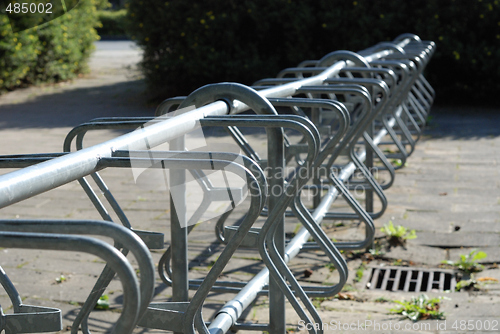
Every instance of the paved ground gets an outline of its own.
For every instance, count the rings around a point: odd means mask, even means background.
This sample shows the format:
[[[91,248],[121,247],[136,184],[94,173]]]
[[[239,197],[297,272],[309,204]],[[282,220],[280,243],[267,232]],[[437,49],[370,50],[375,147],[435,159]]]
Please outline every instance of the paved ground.
[[[500,270],[493,264],[500,262],[500,180],[499,176],[500,138],[500,115],[497,110],[483,110],[476,108],[436,108],[428,127],[406,167],[398,171],[395,185],[385,192],[390,205],[383,217],[375,222],[379,228],[389,221],[416,230],[418,238],[408,241],[406,247],[395,247],[373,259],[369,255],[347,254],[350,276],[343,300],[337,298],[315,299],[324,322],[355,323],[369,321],[373,323],[407,326],[413,324],[388,311],[397,304],[382,301],[408,299],[417,293],[384,292],[365,289],[370,273],[370,267],[376,265],[409,265],[420,268],[436,268],[445,259],[455,260],[475,248],[485,251],[489,256],[483,260],[486,269],[475,276],[500,279]],[[0,133],[2,140],[0,154],[60,152],[64,138],[72,127],[92,118],[104,116],[138,116],[151,115],[155,107],[145,107],[143,83],[134,68],[141,54],[129,42],[100,42],[91,60],[92,74],[69,83],[14,91],[0,97]],[[78,310],[103,267],[102,261],[93,256],[77,253],[1,249],[0,263],[21,293],[24,303],[56,307],[63,310],[64,326],[70,326]],[[164,232],[166,244],[170,243],[168,197],[163,186],[150,175],[143,175],[137,185],[129,170],[103,171],[104,178],[136,228]],[[456,320],[474,320],[474,327],[487,321],[500,320],[500,284],[483,284],[481,291],[453,293],[430,292],[431,296],[445,296],[440,309],[446,313],[446,322],[428,321],[418,322],[412,330],[392,332],[436,332],[446,326],[447,332],[463,332],[452,328]],[[0,217],[12,219],[25,218],[100,218],[78,184],[74,182],[58,189],[0,210]],[[195,229],[190,240],[191,273],[193,277],[203,277],[206,266],[216,259],[218,247],[213,236],[213,223],[203,223]],[[336,271],[331,272],[325,257],[314,253],[302,253],[290,266],[299,279],[313,283],[336,284]],[[223,275],[236,280],[246,281],[262,268],[257,252],[245,251],[235,255]],[[111,311],[93,311],[90,325],[93,332],[104,332],[119,315],[117,311],[123,298],[119,281],[114,280],[106,293],[110,297]],[[260,298],[246,315],[246,320],[264,323],[268,317],[267,298]],[[329,234],[337,239],[358,234],[363,228],[347,224],[343,227],[325,226]],[[230,295],[210,294],[205,311],[207,319]],[[99,142],[119,134],[111,131],[99,131],[89,136],[86,145]],[[288,306],[287,321],[290,331],[300,331],[299,320],[292,308]],[[172,292],[157,279],[156,301],[164,301],[170,298]],[[0,301],[5,313],[12,312],[6,293],[0,293]],[[286,229],[292,234],[298,224],[292,221]],[[340,330],[329,327],[326,332],[357,332],[353,330]],[[153,256],[157,261],[162,253],[154,251]],[[312,272],[307,279],[303,274],[306,269]],[[137,333],[155,332],[138,328]],[[215,135],[213,142],[225,141]],[[391,332],[382,327],[380,332]]]

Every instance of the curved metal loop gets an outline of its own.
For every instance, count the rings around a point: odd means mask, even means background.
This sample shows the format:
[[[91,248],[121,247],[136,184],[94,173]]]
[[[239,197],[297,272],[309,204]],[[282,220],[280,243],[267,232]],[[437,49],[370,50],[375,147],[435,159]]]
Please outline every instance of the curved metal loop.
[[[396,86],[398,81],[396,73],[392,69],[373,67],[368,68],[360,67],[349,67],[341,70],[340,73],[345,72],[354,72],[358,73],[363,72],[371,72],[376,80],[377,79],[376,75],[384,78],[383,80],[387,86],[391,89]],[[327,79],[330,81],[336,79]]]
[[[357,131],[357,126],[360,126],[363,121],[371,114],[371,103],[372,99],[370,94],[365,87],[358,85],[331,85],[329,86],[316,86],[304,87],[298,90],[297,93],[322,93],[327,94],[331,93],[336,94],[350,94],[358,96],[362,99],[363,103],[362,109],[356,119],[351,116],[351,121],[356,123],[351,125],[340,143],[336,147],[335,151],[331,152],[328,166],[329,170],[333,164],[333,162],[352,139]]]
[[[345,50],[338,50],[340,51],[335,51],[328,54],[319,60],[316,66],[319,67],[328,67],[336,62],[341,61],[349,61],[354,62],[355,66],[364,67],[370,67],[369,63],[367,62],[365,58],[354,52]]]
[[[398,35],[394,40],[395,43],[401,42],[405,40],[405,39],[409,39],[413,40],[417,42],[422,42],[422,41],[418,35],[410,33],[405,33]]]
[[[194,91],[180,104],[179,108],[182,108],[193,105],[197,108],[209,103],[219,100],[221,100],[227,103],[230,109],[229,114],[235,107],[236,100],[240,101],[244,103],[258,114],[278,114],[270,102],[266,98],[262,96],[255,90],[245,85],[237,83],[219,83],[217,84],[210,84],[202,87]]]
[[[327,69],[326,67],[294,67],[290,68],[287,68],[281,71],[277,74],[276,78],[284,78],[286,75],[291,74],[295,75],[295,78],[299,79],[304,78],[304,73],[306,73],[312,75],[318,74]]]
[[[71,138],[86,133],[88,129],[119,128],[134,128],[142,125],[148,121],[153,121],[156,119],[152,117],[130,118],[132,117],[114,117],[112,118],[99,118],[86,123],[76,128],[72,133]],[[104,182],[96,172],[92,176],[101,190],[103,191],[114,210],[120,218],[125,226],[130,227],[130,223],[117,203],[109,192],[105,191],[107,187]],[[159,269],[160,277],[166,285],[171,285],[169,264],[170,254],[170,246],[164,253],[159,262]],[[207,157],[206,152],[182,152],[171,151],[167,152],[155,152],[153,153],[163,155],[163,158],[172,158],[172,155],[179,159],[183,158],[192,159],[202,159]],[[107,214],[106,210],[89,185],[84,179],[80,182],[84,187],[88,195],[93,199],[94,204],[104,219],[112,220]],[[264,177],[258,173],[260,167],[251,160],[244,156],[237,156],[243,159],[245,166],[251,170],[258,179],[262,180]],[[235,157],[229,153],[212,152],[211,155],[214,159],[221,159],[231,161]],[[200,283],[193,279],[190,288],[198,288]],[[165,100],[176,104],[181,98]],[[77,145],[78,149],[82,149],[81,140]],[[141,152],[135,152],[133,156],[139,157]],[[194,225],[188,227],[188,234],[194,227]],[[232,282],[220,282],[233,286]],[[151,158],[151,153],[148,153],[146,158]],[[234,292],[234,289],[227,289]],[[91,197],[89,193],[95,195]],[[71,141],[67,140],[68,144]],[[218,291],[216,287],[215,291]]]
[[[376,45],[373,50],[375,52],[387,50],[391,50],[397,52],[397,53],[402,55],[406,54],[405,50],[400,46],[394,43],[388,42],[381,42]]]
[[[115,247],[120,248],[124,245],[130,250],[136,259],[141,273],[140,284],[140,306],[138,310],[138,319],[145,313],[154,293],[154,264],[150,253],[143,241],[134,233],[128,229],[112,223],[102,221],[84,220],[24,220],[0,220],[0,231],[42,233],[58,234],[56,233],[68,234],[91,235],[98,235],[113,238],[115,242]],[[96,282],[95,287],[75,319],[72,327],[77,329],[81,323],[82,319],[87,317],[94,307],[105,288],[100,282]],[[112,280],[115,273],[111,268],[107,267],[105,270]]]
[[[376,103],[376,105],[374,100],[374,109],[372,113],[366,121],[367,126],[373,122],[377,116],[387,112],[386,108],[389,101],[389,89],[387,85],[384,81],[377,79],[359,79],[355,78],[353,79],[330,79],[325,82],[330,83],[356,83],[364,86],[372,91],[375,86],[378,89],[379,99]],[[358,126],[359,130],[351,141],[350,147],[351,153],[350,152],[351,158],[355,157],[356,163],[365,166],[364,169],[367,170],[366,166],[358,159],[355,150],[355,143],[362,137],[366,140],[370,147],[377,155],[388,171],[390,175],[390,182],[384,186],[379,190],[386,189],[393,184],[395,177],[395,173],[394,169],[387,159],[385,158],[376,145],[374,145],[366,131],[366,125],[364,128],[362,124]],[[369,177],[368,181],[372,183],[376,182],[373,177]],[[379,196],[383,195],[379,192],[377,192]],[[385,201],[381,198],[382,201]]]
[[[408,118],[413,127],[417,132],[417,141],[422,130],[421,127],[425,126],[425,112],[415,104],[414,109],[414,115],[411,114],[406,104],[412,105],[413,101],[409,99],[408,94],[414,80],[416,68],[412,62],[388,60],[372,62],[376,66],[381,66],[391,68],[397,71],[401,77],[398,84],[397,89],[393,96],[389,105],[388,110],[391,114],[386,117],[382,117],[383,125],[390,136],[391,139],[400,152],[398,158],[405,162],[409,154],[403,144],[389,123],[387,117],[391,116],[396,120],[398,124],[403,130],[402,135],[407,142],[412,142],[409,131],[404,123],[400,120],[401,116],[401,109]],[[415,120],[418,119],[419,123]],[[414,148],[414,142],[412,146]]]
[[[292,106],[317,107],[328,108],[336,111],[339,115],[340,124],[337,134],[330,139],[325,145],[325,147],[320,154],[331,151],[340,140],[347,130],[349,122],[349,114],[342,104],[337,101],[321,100],[314,100],[299,98],[293,98],[291,99],[270,99],[270,102],[278,106]],[[305,225],[314,238],[318,240],[318,243],[322,245],[326,253],[342,274],[339,284],[332,288],[323,289],[316,287],[303,287],[309,296],[312,294],[322,295],[334,293],[343,286],[347,277],[347,267],[336,263],[342,263],[343,260],[339,252],[335,250],[335,247],[324,233],[319,227],[316,222],[306,221]],[[313,164],[306,164],[313,167],[318,164],[319,156]],[[300,193],[295,197],[300,199]],[[319,161],[323,161],[323,157]],[[304,173],[299,174],[303,175]]]
[[[321,323],[321,319],[318,314],[307,295],[290,270],[281,256],[276,245],[274,236],[278,225],[273,223],[282,215],[294,197],[293,194],[301,187],[301,178],[295,177],[285,191],[286,194],[292,194],[286,196],[282,196],[273,211],[271,211],[268,218],[264,224],[259,235],[259,252],[263,261],[268,269],[272,278],[276,281],[279,287],[301,319],[308,324]],[[313,320],[307,315],[295,296],[298,296],[309,312],[313,316]],[[308,326],[309,333],[323,333],[322,329],[317,330],[312,326]],[[290,283],[290,287],[287,283],[286,279]]]
[[[379,198],[382,204],[381,209],[376,213],[369,213],[372,218],[376,218],[381,216],[387,207],[387,200],[381,188],[370,172],[359,158],[355,146],[357,142],[366,132],[367,127],[372,123],[376,116],[382,112],[385,107],[389,97],[389,90],[385,82],[378,79],[351,79],[352,82],[371,87],[376,86],[382,94],[381,100],[373,107],[373,111],[368,117],[358,124],[357,129],[348,146],[351,159],[362,172],[365,178]],[[390,171],[391,177],[392,182],[395,176],[394,170]]]
[[[235,250],[236,250],[251,227],[260,214],[260,210],[249,210],[235,234],[231,239],[223,250],[194,295],[184,315],[184,322],[185,334],[195,334],[194,328],[196,319],[201,311],[201,307],[212,287],[216,282]],[[266,192],[265,188],[261,190],[259,183],[252,173],[241,166],[233,163],[229,163],[232,167],[240,170],[244,169],[246,173],[248,188],[251,193],[251,207],[262,207],[266,200],[264,195]],[[203,321],[197,321],[198,325],[199,324],[204,326],[197,331],[209,332]]]
[[[267,79],[262,79],[257,81],[252,84],[252,87],[267,86],[272,86],[293,82],[299,80],[296,78],[265,78]]]
[[[348,274],[347,264],[336,246],[326,234],[318,223],[318,219],[313,217],[309,211],[305,206],[302,200],[301,200],[300,191],[295,198],[294,204],[291,207],[294,214],[308,231],[320,249],[322,249],[338,271],[339,273],[339,282],[333,286],[326,288],[317,287],[316,289],[307,291],[307,295],[310,297],[332,296],[341,291],[347,280]]]
[[[327,249],[326,250],[327,252],[330,257],[335,264],[337,260],[341,263],[337,265],[337,266],[341,272],[345,272],[346,274],[346,268],[345,267],[341,265],[342,261],[334,256],[332,256],[332,254],[331,250]],[[314,231],[311,229],[311,233],[317,237],[316,239],[320,240],[322,246],[326,248],[328,243],[331,243],[331,241],[321,239],[321,233],[323,232]],[[317,292],[311,291],[309,295],[316,293],[324,295],[325,291]],[[328,291],[331,293],[332,291],[335,292],[342,284],[341,282],[341,284],[337,286],[332,290]],[[308,226],[309,228],[314,228],[314,225],[309,224],[305,226]],[[320,162],[320,165],[324,158],[320,160],[318,157],[319,164]],[[329,149],[334,148],[334,144],[329,147],[331,148]],[[321,152],[329,151],[325,149]],[[366,218],[370,221],[370,217]],[[300,201],[300,197],[295,197],[298,198]],[[282,270],[286,270],[283,267]],[[337,253],[337,257],[338,255],[340,253]],[[308,223],[312,223],[311,221]],[[312,224],[316,224],[315,222]],[[309,214],[308,211],[307,214]],[[300,214],[299,217],[301,216]]]
[[[417,138],[416,140],[412,140],[410,132],[399,116],[394,113],[394,116],[398,124],[402,129],[404,138],[411,145],[410,152],[406,154],[406,150],[401,150],[402,143],[398,140],[392,130],[393,129],[387,129],[396,145],[405,159],[414,149],[415,143],[419,138],[425,123],[428,112],[433,99],[431,94],[427,92],[423,84],[421,87],[423,88],[425,97],[420,94],[420,92],[415,90],[415,85],[422,75],[417,73],[422,70],[420,68],[416,68],[413,61],[402,59],[397,62],[389,61],[391,67],[396,67],[405,66],[405,70],[400,73],[409,79],[407,80],[400,80],[404,83],[401,88],[399,95],[396,100],[399,102],[394,103],[394,110],[396,110],[395,106],[400,104],[403,109],[404,115],[407,116],[417,134]],[[384,62],[377,62],[378,64],[382,64]],[[420,101],[424,104],[422,106],[419,101]],[[417,97],[412,94],[415,93]]]
[[[9,232],[0,232],[0,243],[1,247],[28,249],[61,250],[73,251],[89,253],[99,257],[106,261],[109,266],[117,273],[123,286],[124,294],[124,300],[122,312],[112,331],[113,334],[128,334],[132,333],[138,319],[138,315],[140,304],[140,297],[139,286],[135,272],[132,267],[123,254],[109,244],[94,238],[56,234],[31,233]]]
[[[244,161],[244,167],[253,174],[259,185],[259,189],[261,189],[264,197],[267,197],[267,183],[264,173],[258,164],[254,161],[244,156],[238,155],[232,153],[212,152],[210,154],[212,160],[231,162],[236,160],[236,156]],[[169,286],[171,286],[172,282],[170,278],[171,274],[170,266],[169,262],[171,257],[171,247],[168,247],[160,259],[158,266],[159,275],[163,282]],[[200,162],[206,162],[207,153],[201,152],[195,152],[190,151],[186,152],[163,152],[174,156],[169,157],[168,155],[164,158],[175,159],[179,159],[179,161],[194,160],[199,160]],[[216,234],[222,242],[227,243],[222,234],[222,229],[218,223],[216,226]],[[201,281],[194,280],[191,284],[191,288],[198,288]],[[191,162],[188,166],[186,162],[185,168],[201,167],[200,165],[194,166]],[[264,205],[265,201],[262,201],[260,207],[252,210],[256,210],[261,211]],[[196,225],[188,226],[188,235],[195,226]],[[232,210],[227,212],[222,216],[228,215]]]
[[[189,153],[192,157],[192,152],[177,152],[178,157],[181,158],[186,158]],[[128,125],[129,126],[136,126],[141,124],[143,122],[135,122],[131,121]],[[200,161],[194,165],[189,166],[192,168],[200,168],[199,163]],[[256,208],[258,210],[252,210],[255,211],[260,212],[261,209],[264,204],[262,201],[260,209]],[[258,171],[258,166],[253,166],[255,167],[251,169],[254,171]],[[268,190],[265,186],[263,189],[264,193]],[[265,182],[265,178],[261,177],[261,183],[263,179],[264,184]],[[108,125],[112,124],[111,123],[109,124],[103,124],[104,126]],[[163,255],[168,254],[169,254],[168,251]],[[189,163],[186,161],[184,161],[184,163]],[[205,152],[205,156],[206,158],[206,154]],[[261,173],[263,173],[262,170]]]
[[[314,125],[308,118],[296,115],[232,115],[230,116],[219,116],[207,117],[200,121],[201,125],[224,126],[239,126],[250,127],[279,128],[289,128],[298,131],[303,134],[309,144],[306,160],[311,162],[317,154],[319,150],[320,140],[320,136],[317,129]]]
[[[364,98],[365,104],[364,112],[360,116],[357,124],[353,128],[348,135],[344,137],[343,143],[339,145],[335,149],[335,145],[331,145],[320,152],[322,156],[316,163],[320,166],[326,157],[330,156],[328,167],[330,171],[331,165],[343,148],[356,141],[359,136],[364,132],[364,129],[370,120],[373,119],[373,115],[370,111],[371,107],[371,99],[369,94],[365,87],[352,85],[353,87],[332,86],[306,87],[303,88],[304,91],[323,92],[327,92],[331,89],[337,92],[346,92],[358,94]],[[343,195],[348,198],[348,202],[356,203],[350,206],[357,212],[348,216],[352,218],[354,217],[358,218],[367,215],[365,211],[361,208],[347,190],[340,188],[339,190],[343,191]],[[363,247],[372,242],[374,233],[373,223],[368,215],[368,219],[362,219],[367,227],[367,235],[364,241],[356,244],[356,246]],[[373,80],[374,82],[370,81],[371,85],[375,83],[379,84],[382,90],[386,92],[385,96],[386,98],[388,87],[379,80]],[[381,202],[386,204],[385,197],[379,188],[376,194],[381,197]],[[301,206],[300,198],[298,202],[300,205],[296,208],[296,212],[300,212]],[[380,111],[385,103],[384,98],[379,105]],[[328,218],[332,218],[335,213],[330,213]],[[306,221],[305,214],[301,214],[305,222]],[[334,175],[329,177],[335,178]],[[370,175],[366,174],[367,178]]]
[[[348,112],[345,108],[340,102],[332,100],[317,99],[297,98],[270,98],[269,100],[273,105],[283,107],[298,107],[321,108],[328,109],[333,111],[338,114],[340,123],[339,128],[335,135],[328,140],[338,143],[347,130],[350,122],[350,117]],[[317,141],[320,143],[319,132]],[[292,108],[292,112],[296,112],[296,110]]]
[[[320,86],[304,87],[297,90],[297,94],[310,92],[321,93],[352,94],[360,96],[366,104],[358,118],[356,125],[365,117],[369,115],[370,95],[364,86],[354,85],[345,85],[343,86]],[[327,168],[329,170],[334,161],[349,142],[355,133],[354,129],[346,126],[347,134],[343,131],[341,136],[342,140],[340,143],[330,140],[328,145],[325,146],[321,151],[317,159],[323,162],[326,157],[330,156],[330,162]],[[345,119],[348,120],[348,125],[350,120],[349,114],[344,105],[337,101],[333,100],[309,100],[312,101],[326,101],[333,104],[335,106],[340,109],[339,111],[344,114]],[[288,99],[288,100],[292,101],[298,98]]]
[[[334,100],[316,99],[294,98],[288,99],[269,99],[272,103],[278,106],[292,106],[301,107],[324,108],[332,110],[339,115],[339,128],[335,135],[331,137],[324,143],[324,147],[321,149],[315,162],[316,166],[318,160],[322,162],[340,141],[346,133],[349,127],[350,121],[350,117],[349,113],[343,104]],[[316,167],[315,165],[311,165],[313,169],[313,174],[317,174],[314,171]]]
[[[320,139],[316,127],[306,118],[294,115],[270,115],[248,116],[233,115],[229,117],[225,116],[208,117],[201,121],[202,125],[223,126],[234,127],[238,126],[253,127],[261,127],[270,128],[274,127],[295,129],[303,135],[308,145],[307,156],[304,163],[307,166],[312,166],[313,161],[319,151]],[[216,235],[221,242],[225,242],[224,237],[222,233],[223,229],[223,225],[230,213],[221,217],[216,224]]]
[[[83,139],[85,135],[89,130],[112,129],[132,129],[154,120],[154,117],[107,117],[105,118],[96,118],[75,127],[66,135],[63,145],[63,152],[71,152],[71,144],[74,139],[77,138],[76,145],[76,149],[79,150],[83,149]]]
[[[338,191],[341,192],[343,196],[355,212],[351,217],[360,218],[365,224],[367,228],[367,234],[364,241],[353,243],[335,243],[335,246],[340,247],[350,247],[350,249],[361,249],[373,242],[374,230],[373,222],[370,216],[359,204],[352,196],[345,187],[339,187],[338,184],[342,184],[332,172],[328,176],[328,178],[332,184],[337,185]],[[314,221],[302,201],[300,196],[297,197],[294,210],[300,214],[302,220],[311,222]],[[315,163],[318,167],[322,165],[326,158],[334,152],[335,152],[335,143],[331,142],[324,149],[321,157],[320,155]],[[336,214],[328,212],[324,214],[329,216],[329,218]],[[355,142],[358,140],[353,137],[350,142]],[[340,266],[341,264],[336,265]]]
[[[364,241],[358,242],[334,242],[335,246],[340,250],[350,250],[363,249],[370,246],[373,243],[375,231],[375,227],[373,221],[371,217],[358,202],[350,194],[342,181],[337,178],[332,172],[329,176],[329,181],[333,183],[338,190],[344,197],[347,202],[351,207],[359,216],[358,218],[365,224],[366,228],[366,232]],[[344,195],[348,193],[348,196]]]
[[[263,260],[268,268],[272,276],[278,283],[279,288],[285,295],[301,319],[308,323],[313,322],[303,310],[295,296],[301,300],[316,323],[321,320],[316,310],[310,301],[307,294],[295,278],[280,255],[276,246],[274,235],[276,231],[277,225],[272,223],[281,215],[282,215],[291,202],[300,192],[300,190],[307,182],[309,178],[297,177],[304,174],[298,171],[290,181],[288,187],[284,190],[287,196],[283,196],[269,215],[263,227],[259,236],[259,251]],[[310,232],[325,250],[330,258],[337,263],[338,260],[333,249],[336,248],[327,237],[325,241],[324,232],[319,232],[312,225],[306,224]],[[346,273],[341,278],[340,284],[343,285],[342,280],[347,278],[346,268],[340,264],[339,267],[342,273]],[[311,328],[310,333],[316,333],[316,330]],[[290,283],[289,287],[285,280],[285,278]],[[317,333],[323,333],[320,328]],[[301,166],[300,168],[309,168]],[[292,292],[292,288],[295,294]]]
[[[191,94],[181,105],[182,108],[193,104],[197,107],[221,98],[227,102],[228,98],[233,100],[229,102],[231,107],[237,99],[246,104],[258,114],[277,114],[274,108],[269,101],[261,96],[254,90],[248,87],[238,84],[221,84],[204,86]],[[304,320],[311,321],[308,317],[304,318],[303,310],[295,297],[284,280],[273,270],[274,266],[273,260],[267,256],[265,249],[261,256],[266,257],[265,261],[272,275],[281,283],[280,288],[285,290],[284,292],[288,299],[293,304],[296,311]],[[292,275],[289,279],[292,285],[296,286],[298,294],[303,302],[313,315],[316,311],[296,280]],[[268,135],[272,132],[279,136],[283,136],[283,129],[277,132],[273,129],[268,129]],[[275,229],[277,225],[268,219],[266,222],[269,230],[271,224]],[[286,206],[279,208],[279,202],[277,206],[272,212],[280,211],[281,208],[284,213]],[[267,233],[263,229],[259,237],[265,237]],[[288,202],[294,197],[291,196],[285,196]],[[274,261],[282,261],[278,254],[278,259],[274,259]],[[315,320],[320,320],[316,313]],[[260,243],[265,244],[263,238]],[[275,249],[270,253],[274,254]]]
[[[240,101],[246,104],[258,114],[272,114],[277,115],[276,111],[270,103],[256,91],[244,85],[233,83],[222,83],[204,86],[198,89],[189,95],[181,104],[178,108],[183,108],[192,105],[200,107],[206,104],[217,100],[221,100],[227,103],[231,110]],[[226,254],[232,254],[250,228],[254,221],[260,213],[257,209],[247,215],[237,232],[224,249],[221,255],[212,268],[206,278],[200,286],[192,300],[185,314],[185,318],[191,320],[186,322],[185,329],[185,333],[194,333],[194,319],[206,296],[222,271],[229,258]],[[268,135],[272,132],[276,135],[283,135],[282,129],[269,129]],[[204,327],[203,331],[207,330]]]
[[[160,103],[157,107],[155,111],[155,116],[161,116],[167,114],[167,113],[175,111],[186,98],[186,96],[180,96],[178,97],[170,98],[166,99]]]
[[[334,110],[338,111],[340,115],[341,124],[337,135],[332,138],[331,141],[335,145],[340,139],[344,134],[347,129],[347,124],[349,124],[349,116],[348,111],[344,109],[342,104],[341,104],[336,101],[314,100],[296,98],[292,99],[269,99],[275,105],[286,106],[295,105],[304,106],[327,107]],[[213,119],[221,121],[220,117],[216,117]],[[225,220],[221,218],[218,223]],[[240,120],[240,117],[236,118]],[[312,164],[306,164],[310,166]],[[269,116],[266,117],[269,118]]]

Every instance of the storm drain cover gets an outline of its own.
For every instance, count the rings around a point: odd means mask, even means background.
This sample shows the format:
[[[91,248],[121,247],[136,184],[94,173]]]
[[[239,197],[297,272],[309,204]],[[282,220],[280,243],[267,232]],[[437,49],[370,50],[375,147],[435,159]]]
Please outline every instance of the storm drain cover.
[[[439,269],[423,269],[407,267],[396,267],[384,266],[382,267],[373,267],[367,285],[368,289],[374,289],[388,291],[421,292],[441,292],[449,290],[454,292],[456,284],[455,276],[452,272]]]

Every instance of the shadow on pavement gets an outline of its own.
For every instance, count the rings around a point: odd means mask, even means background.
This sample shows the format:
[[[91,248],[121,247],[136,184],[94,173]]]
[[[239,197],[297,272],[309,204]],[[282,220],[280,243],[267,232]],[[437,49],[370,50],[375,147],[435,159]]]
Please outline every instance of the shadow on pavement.
[[[146,106],[146,99],[144,95],[145,85],[143,80],[133,80],[107,85],[58,90],[53,93],[43,94],[37,96],[25,98],[26,102],[0,104],[0,129],[26,128],[46,128],[73,127],[97,117],[116,116],[143,116],[154,115],[154,106]]]
[[[433,138],[471,139],[490,138],[500,136],[500,110],[496,109],[477,108],[469,107],[434,107],[427,125],[424,134]]]

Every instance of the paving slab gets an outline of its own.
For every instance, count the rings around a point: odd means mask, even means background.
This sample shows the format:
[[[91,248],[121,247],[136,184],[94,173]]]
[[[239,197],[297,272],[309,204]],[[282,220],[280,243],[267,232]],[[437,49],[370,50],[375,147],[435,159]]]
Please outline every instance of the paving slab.
[[[434,247],[431,247],[423,245],[417,245],[408,243],[405,247],[394,247],[389,251],[382,255],[383,258],[393,261],[401,261],[412,262],[416,264],[414,265],[422,264],[436,267],[440,264],[442,260],[446,260],[446,250]]]
[[[420,232],[417,239],[411,240],[409,242],[430,246],[435,246],[451,248],[454,247],[477,247],[496,246],[500,245],[500,234],[470,232],[462,232],[449,233],[425,232]]]

